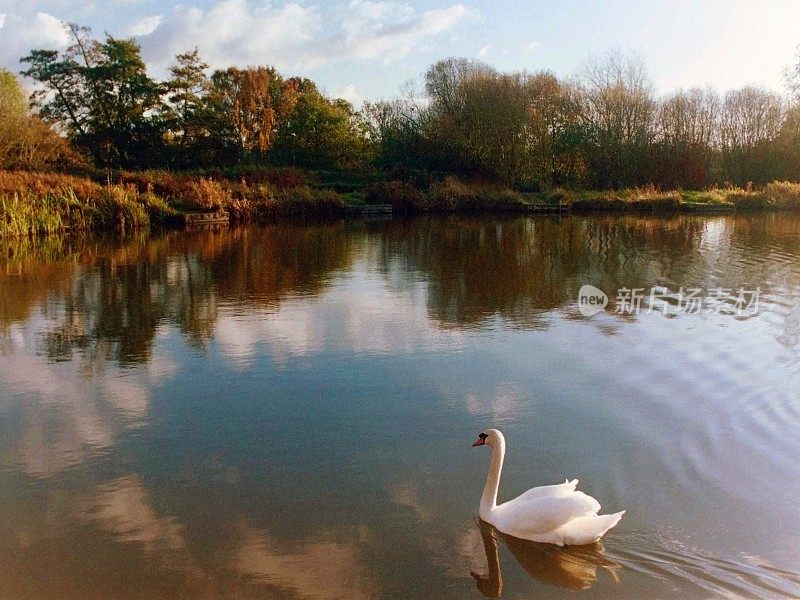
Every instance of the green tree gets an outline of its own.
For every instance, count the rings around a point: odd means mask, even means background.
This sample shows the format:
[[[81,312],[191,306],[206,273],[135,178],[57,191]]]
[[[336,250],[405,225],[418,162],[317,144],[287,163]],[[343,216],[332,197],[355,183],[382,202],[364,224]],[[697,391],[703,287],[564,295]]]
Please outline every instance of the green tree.
[[[24,116],[27,112],[28,108],[25,95],[14,74],[4,69],[0,68],[0,115],[7,118]]]
[[[348,102],[340,99],[331,101],[318,92],[316,88],[306,85],[288,119],[278,132],[275,143],[275,153],[285,161],[312,168],[336,169],[359,168],[371,160],[371,145],[367,135],[367,124]]]
[[[74,42],[62,53],[50,50],[34,50],[21,60],[31,66],[22,73],[42,84],[34,99],[40,104],[42,117],[64,129],[75,142],[86,147],[98,163],[108,166],[136,167],[149,165],[161,144],[163,125],[160,118],[162,87],[148,76],[139,46],[131,39],[120,39],[109,36],[102,42],[91,38],[91,30],[74,24],[64,24]]]
[[[170,67],[171,78],[166,82],[167,98],[165,114],[166,124],[171,142],[174,146],[176,162],[183,167],[203,161],[201,157],[197,153],[204,154],[202,149],[209,136],[209,122],[211,117],[207,96],[211,88],[211,81],[206,73],[208,65],[201,60],[197,49],[177,55],[175,64]]]
[[[419,106],[406,99],[396,99],[391,101],[383,100],[365,104],[362,110],[368,137],[375,148],[375,160],[378,165],[384,167],[394,167],[400,165],[407,167],[421,168],[429,166],[430,147],[422,132]]]
[[[94,137],[104,148],[111,163],[117,166],[148,166],[154,153],[160,148],[162,141],[163,124],[158,116],[162,103],[162,86],[147,75],[145,64],[141,57],[140,48],[133,40],[125,40],[108,36],[100,46],[101,59],[95,67],[86,72],[96,94],[92,103]]]
[[[485,63],[464,58],[449,58],[433,64],[425,73],[425,90],[428,100],[428,107],[419,111],[420,128],[426,141],[430,167],[459,172],[473,171],[481,167],[477,164],[485,154],[477,142],[483,136],[475,129],[476,111],[480,109],[479,77],[485,82],[487,78],[496,75],[496,71]],[[470,87],[471,94],[467,94],[466,86]]]
[[[419,112],[418,122],[427,146],[433,167],[456,172],[472,172],[510,184],[540,185],[574,180],[578,174],[579,156],[579,106],[572,87],[564,84],[550,73],[499,73],[484,64],[464,59],[448,59],[434,64],[425,75],[429,105]],[[393,116],[384,111],[383,116]]]

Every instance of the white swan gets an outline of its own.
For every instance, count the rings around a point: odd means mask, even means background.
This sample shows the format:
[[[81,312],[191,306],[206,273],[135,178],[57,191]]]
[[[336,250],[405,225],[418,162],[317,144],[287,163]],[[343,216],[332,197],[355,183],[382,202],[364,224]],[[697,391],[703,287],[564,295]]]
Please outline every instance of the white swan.
[[[583,545],[595,542],[618,523],[625,511],[607,515],[598,515],[601,506],[594,498],[576,490],[578,480],[567,481],[563,484],[537,487],[530,489],[513,500],[497,505],[497,495],[505,451],[505,441],[502,433],[495,429],[489,429],[480,434],[473,446],[488,445],[492,452],[487,479],[481,499],[479,511],[480,518],[504,533],[522,539],[560,545]]]

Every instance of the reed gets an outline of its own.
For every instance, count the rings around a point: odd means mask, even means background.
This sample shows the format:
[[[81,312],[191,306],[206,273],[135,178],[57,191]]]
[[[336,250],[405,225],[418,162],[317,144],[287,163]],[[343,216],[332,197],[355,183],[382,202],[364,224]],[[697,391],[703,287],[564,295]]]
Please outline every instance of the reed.
[[[800,182],[773,182],[766,185],[763,192],[773,205],[779,208],[790,210],[796,210],[800,209]]]
[[[365,189],[365,202],[372,205],[383,204],[388,204],[392,206],[394,211],[401,212],[411,212],[422,210],[425,206],[425,199],[421,191],[409,182],[397,180],[378,182],[367,185]]]
[[[151,222],[163,223],[174,217],[178,213],[161,199],[149,192],[141,194],[132,186],[103,186],[89,179],[57,174],[0,171],[0,237],[31,236],[58,232],[97,229],[116,230],[122,232],[148,227]]]
[[[226,210],[233,220],[246,221],[296,215],[333,216],[345,213],[345,198],[352,199],[353,193],[344,196],[328,187],[309,187],[295,171],[251,173],[238,179],[217,179],[208,174],[179,174],[163,171],[124,172],[115,174],[111,182],[101,183],[90,178],[63,174],[0,170],[0,237],[24,237],[58,232],[99,229],[125,232],[180,221],[183,212]],[[624,212],[671,213],[723,204],[734,211],[800,210],[800,183],[773,182],[761,188],[726,187],[697,191],[665,191],[651,186],[618,190],[595,191],[560,189],[526,193],[478,182],[466,182],[449,176],[422,187],[404,179],[367,184],[357,201],[372,204],[391,204],[396,212],[523,211],[534,205],[561,205],[577,212],[613,211]]]

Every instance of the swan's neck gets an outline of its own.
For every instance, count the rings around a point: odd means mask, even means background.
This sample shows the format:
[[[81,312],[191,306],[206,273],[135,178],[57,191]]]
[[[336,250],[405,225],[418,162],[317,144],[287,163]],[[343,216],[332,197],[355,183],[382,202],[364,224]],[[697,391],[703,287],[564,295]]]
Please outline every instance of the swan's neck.
[[[488,517],[497,505],[497,496],[502,467],[504,459],[505,447],[504,440],[500,439],[498,444],[493,447],[489,467],[486,483],[481,499],[479,513],[480,517],[486,521],[491,522]]]

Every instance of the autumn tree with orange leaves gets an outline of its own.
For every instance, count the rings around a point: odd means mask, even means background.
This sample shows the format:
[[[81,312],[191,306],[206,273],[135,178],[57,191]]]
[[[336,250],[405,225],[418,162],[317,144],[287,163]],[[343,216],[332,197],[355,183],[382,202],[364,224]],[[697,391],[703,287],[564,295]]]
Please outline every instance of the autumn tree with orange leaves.
[[[211,77],[212,87],[209,96],[209,104],[229,142],[242,154],[265,154],[270,148],[278,130],[286,121],[297,103],[298,93],[298,84],[294,79],[284,80],[274,68],[261,66],[242,69],[233,67],[215,72]]]

